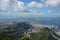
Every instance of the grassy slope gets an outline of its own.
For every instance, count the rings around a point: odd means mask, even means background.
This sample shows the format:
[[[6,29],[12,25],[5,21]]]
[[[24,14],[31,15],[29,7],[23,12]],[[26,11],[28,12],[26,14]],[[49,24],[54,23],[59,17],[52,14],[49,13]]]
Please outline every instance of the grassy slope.
[[[44,31],[41,35],[42,36],[38,39],[41,40],[48,40],[49,32],[48,31]]]
[[[31,40],[48,40],[49,32],[45,30],[45,32],[44,30],[41,34],[40,32],[38,33],[32,33],[31,36]]]

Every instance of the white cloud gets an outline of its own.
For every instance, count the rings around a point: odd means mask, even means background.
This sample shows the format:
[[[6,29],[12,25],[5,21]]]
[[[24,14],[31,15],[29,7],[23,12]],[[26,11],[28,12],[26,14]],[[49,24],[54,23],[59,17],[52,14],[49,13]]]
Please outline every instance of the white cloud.
[[[60,7],[60,0],[41,0],[41,2],[40,3],[33,1],[28,4],[29,7],[37,7],[37,8],[48,7],[50,6],[50,7]],[[41,2],[42,2],[42,3]]]
[[[34,1],[30,2],[28,5],[29,7],[33,7],[42,8],[44,5],[42,3],[38,3]]]
[[[14,9],[17,11],[22,11],[26,10],[23,2],[19,1],[17,1],[17,2]]]
[[[4,10],[8,7],[9,3],[9,0],[0,0],[0,11],[1,9]]]
[[[45,3],[46,6],[49,7],[47,6],[55,7],[59,7],[60,5],[60,0],[46,0]]]
[[[17,0],[0,0],[0,10],[7,10],[8,9],[19,12],[29,12],[29,11],[24,4],[25,3]]]

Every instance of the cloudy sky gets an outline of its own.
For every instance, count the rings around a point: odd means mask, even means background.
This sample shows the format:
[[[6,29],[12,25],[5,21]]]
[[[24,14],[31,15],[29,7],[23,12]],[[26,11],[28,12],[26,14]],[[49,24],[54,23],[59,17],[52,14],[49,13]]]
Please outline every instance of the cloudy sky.
[[[0,0],[0,17],[60,17],[60,0]]]

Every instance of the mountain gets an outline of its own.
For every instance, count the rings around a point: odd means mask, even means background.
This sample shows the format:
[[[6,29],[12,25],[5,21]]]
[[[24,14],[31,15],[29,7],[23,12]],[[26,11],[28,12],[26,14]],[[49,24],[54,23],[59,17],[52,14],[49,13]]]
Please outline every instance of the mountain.
[[[51,27],[53,26],[44,25],[36,24],[25,22],[16,22],[14,23],[4,24],[6,25],[4,26],[8,26],[6,28],[0,29],[0,34],[2,32],[3,33],[9,38],[11,38],[11,40],[20,40],[18,39],[22,40],[20,39],[26,35],[28,38],[29,36],[29,40],[59,40],[60,38],[60,36],[54,32],[57,31],[55,29],[56,27],[55,26]],[[5,25],[3,24],[1,24],[3,25]],[[53,28],[54,28],[54,29],[53,30]],[[3,38],[4,40],[4,37]]]

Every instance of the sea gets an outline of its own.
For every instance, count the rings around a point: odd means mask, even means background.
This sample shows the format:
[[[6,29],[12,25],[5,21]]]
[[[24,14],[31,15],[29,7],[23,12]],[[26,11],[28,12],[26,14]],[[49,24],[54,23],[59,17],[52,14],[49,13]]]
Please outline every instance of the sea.
[[[4,22],[2,23],[11,22],[28,22],[40,24],[45,25],[49,25],[60,26],[60,17],[19,17],[19,18],[7,19],[0,19],[0,23],[1,23]]]

